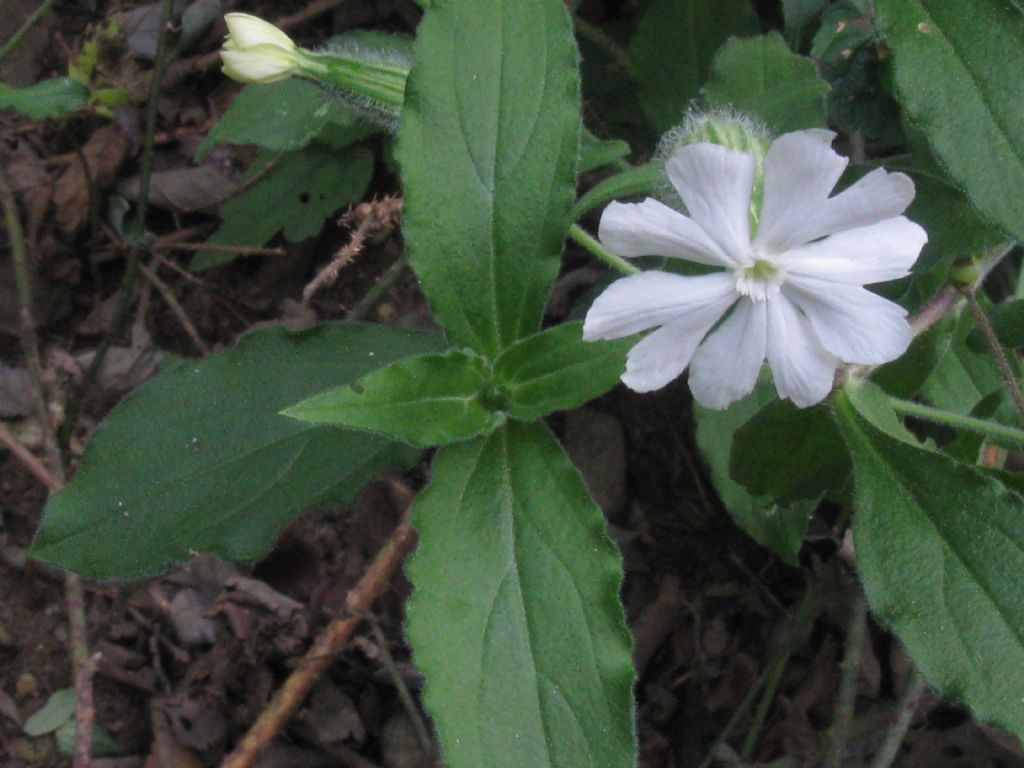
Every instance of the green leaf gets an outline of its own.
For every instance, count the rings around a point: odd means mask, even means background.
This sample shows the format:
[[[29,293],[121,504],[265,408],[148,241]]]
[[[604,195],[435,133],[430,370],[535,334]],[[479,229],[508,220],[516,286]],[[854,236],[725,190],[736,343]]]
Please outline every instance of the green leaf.
[[[461,441],[489,431],[504,420],[504,416],[487,401],[491,372],[489,363],[475,354],[458,351],[451,351],[441,354],[423,355],[397,361],[362,378],[353,384],[333,389],[303,401],[284,411],[285,415],[311,423],[330,424],[366,430],[422,448]]]
[[[132,578],[153,574],[199,550],[237,561],[256,558],[271,549],[282,526],[310,505],[340,503],[352,498],[380,469],[414,463],[419,452],[364,434],[306,424],[279,415],[280,409],[325,388],[353,380],[396,359],[442,348],[440,336],[355,324],[324,325],[296,335],[275,327],[246,335],[233,351],[198,361],[185,361],[157,376],[123,401],[98,428],[71,483],[49,501],[31,553],[35,558],[97,578]]]
[[[63,688],[54,692],[43,706],[29,717],[23,728],[25,734],[31,737],[36,737],[54,732],[74,717],[75,697],[73,689]]]
[[[590,131],[584,130],[581,145],[578,172],[582,174],[610,164],[627,157],[630,153],[631,149],[628,143],[620,139],[608,140],[597,139]]]
[[[805,49],[805,44],[814,32],[822,14],[828,6],[828,0],[782,0],[782,6],[786,39],[791,48],[798,51]]]
[[[912,398],[917,394],[948,353],[952,343],[952,332],[956,325],[955,318],[945,318],[914,339],[906,353],[896,360],[878,367],[871,373],[871,381],[878,385],[888,393],[901,398]]]
[[[828,406],[822,405],[810,408],[800,408],[787,401],[776,400],[761,409],[735,432],[729,462],[730,476],[755,496],[768,496],[776,502],[788,502],[801,499],[817,500],[827,493],[840,491],[850,476],[849,457]]]
[[[32,86],[24,88],[15,88],[0,82],[0,110],[11,109],[22,113],[33,119],[40,119],[65,114],[88,105],[89,90],[84,84],[69,78],[55,78],[39,82]]]
[[[419,546],[406,569],[416,588],[409,600],[407,627],[416,663],[429,678],[423,697],[435,721],[449,768],[598,768],[635,765],[635,747],[630,640],[617,597],[623,574],[619,554],[605,533],[605,520],[562,450],[545,426],[512,421],[486,438],[439,449],[433,463],[433,481],[414,503],[413,520],[421,534]]]
[[[495,375],[499,384],[507,389],[509,397],[509,416],[530,422],[553,411],[570,409],[599,396],[613,387],[625,369],[625,355],[636,342],[633,337],[609,342],[588,342],[582,340],[582,322],[572,322],[559,325],[521,340],[509,348],[495,363]]]
[[[873,426],[844,393],[836,397],[840,424],[854,461],[856,483],[854,532],[858,567],[872,611],[893,627],[914,663],[941,695],[966,702],[978,717],[1024,736],[1024,587],[1024,499],[991,477],[945,456],[897,440]]]
[[[696,442],[709,466],[712,481],[724,506],[736,524],[756,541],[771,550],[787,563],[796,566],[798,553],[807,530],[809,519],[817,505],[817,501],[802,501],[780,506],[767,496],[755,497],[731,477],[729,468],[735,432],[763,407],[773,401],[774,393],[770,386],[760,385],[756,391],[722,411],[713,411],[694,404],[694,417],[697,423]]]
[[[1018,240],[1024,240],[1024,151],[1024,23],[1024,13],[1006,0],[877,0],[877,21],[894,55],[896,88],[911,119],[925,132],[937,156],[983,214]]]
[[[967,344],[968,333],[975,327],[970,312],[962,312],[957,322],[947,351],[921,388],[920,395],[934,406],[962,414],[969,414],[983,400],[994,393],[1002,391],[1003,385],[1001,377],[989,355],[972,351]]]
[[[288,241],[297,242],[318,234],[329,216],[338,209],[362,198],[373,175],[373,155],[367,148],[357,147],[338,152],[314,144],[301,150],[281,156],[269,172],[241,194],[221,206],[222,225],[206,240],[209,244],[243,246],[262,246],[280,231]],[[229,262],[235,258],[235,254],[216,251],[201,251],[193,258],[190,269],[199,271]]]
[[[760,118],[776,133],[826,126],[826,96],[830,87],[818,74],[813,61],[792,52],[777,31],[760,37],[729,40],[715,56],[708,81],[703,91],[704,100],[711,106],[730,106]]]
[[[710,70],[713,57],[718,49],[731,36],[755,35],[759,32],[758,20],[749,0],[652,0],[640,21],[630,47],[630,58],[638,87],[638,97],[644,113],[657,132],[661,133],[682,122],[684,113],[691,101],[697,98]]]
[[[560,0],[451,0],[427,12],[418,30],[415,65],[409,79],[397,150],[406,192],[403,228],[410,257],[434,313],[455,346],[467,346],[493,359],[514,341],[538,330],[550,287],[556,277],[573,199],[580,130],[577,54],[568,13]]]
[[[648,163],[619,173],[599,183],[578,199],[571,212],[571,219],[578,219],[591,210],[612,200],[638,195],[652,193],[664,173],[662,163]]]
[[[276,151],[296,150],[306,146],[328,125],[340,126],[351,132],[355,141],[376,130],[362,122],[356,113],[336,99],[332,98],[312,82],[291,78],[272,83],[248,85],[239,92],[230,107],[204,138],[196,153],[196,160],[200,161],[215,144],[223,142],[234,144],[252,144]]]

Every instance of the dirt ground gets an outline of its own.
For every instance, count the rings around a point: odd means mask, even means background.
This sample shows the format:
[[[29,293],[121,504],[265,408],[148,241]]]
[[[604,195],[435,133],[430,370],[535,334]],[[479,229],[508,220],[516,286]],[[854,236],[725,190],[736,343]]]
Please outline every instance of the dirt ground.
[[[855,582],[830,531],[834,510],[820,509],[796,567],[786,565],[735,527],[719,502],[696,446],[688,391],[681,383],[643,397],[620,387],[586,407],[550,420],[608,516],[609,531],[623,553],[627,574],[622,597],[635,640],[640,768],[699,767],[737,708],[745,710],[715,765],[818,766],[827,744]],[[231,564],[204,555],[154,580],[85,584],[90,649],[95,653],[96,744],[110,748],[95,766],[174,768],[215,765],[233,748],[366,570],[426,478],[429,456],[413,471],[377,478],[350,508],[312,510],[284,529],[272,554],[257,563]],[[105,52],[104,77],[135,96],[112,117],[80,114],[67,121],[36,121],[0,111],[0,159],[16,193],[30,242],[44,385],[58,424],[88,362],[113,321],[127,248],[100,210],[106,196],[137,191],[145,92],[150,64],[121,44]],[[333,284],[303,305],[302,290],[350,235],[347,226],[331,223],[317,239],[285,247],[289,257],[249,256],[194,276],[186,271],[187,251],[149,252],[142,261],[154,276],[136,282],[127,324],[114,336],[110,366],[90,390],[70,438],[70,469],[97,423],[123,395],[158,371],[161,355],[195,356],[228,348],[256,324],[285,322],[295,325],[342,318],[367,295],[401,254],[401,237],[393,230],[374,238]],[[424,680],[412,665],[402,631],[402,605],[411,587],[400,573],[258,765],[411,768],[439,764],[417,696]],[[64,575],[25,557],[48,493],[10,453],[0,451],[0,764],[13,767],[70,765],[58,737],[26,735],[25,721],[72,681]],[[897,765],[906,768],[1024,768],[1024,752],[1013,738],[974,722],[966,710],[923,693]],[[132,2],[57,3],[0,67],[2,81],[23,86],[65,71],[68,63],[117,11],[138,7]],[[162,171],[188,170],[199,143],[238,90],[213,70],[196,69],[169,85],[161,97],[156,163]],[[866,766],[888,726],[910,670],[898,644],[882,627],[871,625],[860,663],[854,724],[843,766]],[[6,427],[37,454],[43,443],[21,346],[8,242],[0,231],[0,383]],[[419,13],[405,0],[337,4],[294,30],[307,40],[362,26],[411,31]],[[387,324],[430,325],[416,282],[405,270],[367,310],[367,319]],[[550,322],[562,321],[602,273],[583,254],[570,251],[549,312]],[[173,201],[154,208],[148,228],[160,238],[183,230],[196,243],[213,229],[214,217],[177,208]],[[753,685],[787,643],[791,652],[760,723],[746,698]],[[253,156],[245,148],[220,148],[211,160],[226,177],[237,177]],[[293,1],[247,8],[275,18],[310,6]],[[6,0],[3,16],[21,20],[37,7],[35,0]],[[368,198],[397,193],[394,177],[379,170]],[[192,51],[190,62],[215,49],[222,30],[213,28]],[[813,582],[811,608],[794,636],[795,614]],[[752,731],[757,740],[744,760],[738,755]],[[182,192],[169,181],[166,196]]]

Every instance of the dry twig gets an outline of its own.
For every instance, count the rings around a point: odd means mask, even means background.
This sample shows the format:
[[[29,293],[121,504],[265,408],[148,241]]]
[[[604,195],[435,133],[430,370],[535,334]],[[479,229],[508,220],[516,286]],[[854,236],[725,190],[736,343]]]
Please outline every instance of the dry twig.
[[[287,721],[311,690],[339,651],[346,645],[365,614],[390,581],[392,576],[416,543],[416,532],[404,519],[396,528],[367,571],[346,598],[347,617],[334,619],[317,638],[301,662],[278,691],[234,751],[222,761],[221,768],[250,768],[284,726]]]
[[[393,229],[397,226],[404,200],[398,197],[386,197],[380,200],[362,203],[356,206],[342,217],[342,223],[349,224],[359,222],[348,243],[340,249],[330,263],[325,266],[303,290],[303,303],[308,303],[317,291],[334,283],[342,269],[348,265],[361,251],[368,236],[375,232]]]

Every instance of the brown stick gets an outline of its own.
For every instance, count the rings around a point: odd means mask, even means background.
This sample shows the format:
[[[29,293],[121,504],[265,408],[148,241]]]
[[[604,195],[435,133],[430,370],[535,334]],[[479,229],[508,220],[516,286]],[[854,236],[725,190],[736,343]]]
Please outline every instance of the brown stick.
[[[52,492],[59,490],[62,486],[61,482],[47,469],[45,465],[12,435],[1,422],[0,425],[0,441],[22,465]]]
[[[174,295],[173,291],[159,278],[154,269],[140,263],[139,267],[145,277],[161,295],[171,311],[174,315],[201,355],[206,356],[210,355],[210,348],[202,339],[191,320]]]
[[[334,619],[317,638],[301,662],[278,691],[242,740],[221,764],[221,768],[250,768],[284,726],[287,721],[311,690],[339,651],[345,646],[362,620],[359,616],[367,611],[389,582],[394,573],[415,545],[417,538],[415,530],[407,522],[402,522],[396,528],[367,571],[345,599],[349,617]]]

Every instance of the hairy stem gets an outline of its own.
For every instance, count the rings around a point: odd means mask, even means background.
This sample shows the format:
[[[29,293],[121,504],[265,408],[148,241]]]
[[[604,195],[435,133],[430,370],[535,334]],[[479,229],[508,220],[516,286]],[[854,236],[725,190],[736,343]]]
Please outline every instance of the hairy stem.
[[[926,683],[920,672],[915,667],[911,673],[904,691],[897,705],[897,717],[887,733],[883,743],[872,759],[869,768],[889,768],[897,755],[900,746],[911,723],[918,701],[925,688]]]
[[[1013,403],[1023,423],[1024,421],[1024,396],[1003,347],[977,298],[975,288],[971,286],[965,286],[960,290],[965,296],[977,324],[982,333],[990,353],[998,369]]]
[[[867,604],[864,596],[859,590],[852,605],[846,639],[846,645],[841,665],[841,676],[828,750],[824,764],[825,768],[842,768],[848,736],[853,719],[857,678],[867,625]]]
[[[576,224],[572,224],[569,229],[568,234],[569,238],[619,272],[625,275],[638,274],[641,270],[603,247],[601,243]]]
[[[889,396],[888,400],[890,405],[896,412],[918,418],[935,423],[969,431],[992,437],[999,437],[1016,444],[1024,446],[1024,430],[1006,426],[998,423],[959,414],[919,403]]]

